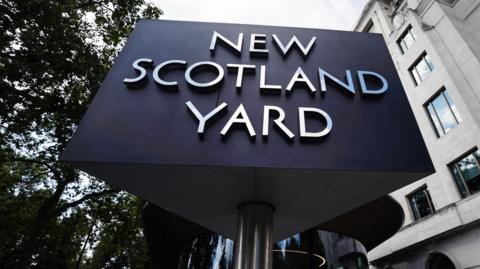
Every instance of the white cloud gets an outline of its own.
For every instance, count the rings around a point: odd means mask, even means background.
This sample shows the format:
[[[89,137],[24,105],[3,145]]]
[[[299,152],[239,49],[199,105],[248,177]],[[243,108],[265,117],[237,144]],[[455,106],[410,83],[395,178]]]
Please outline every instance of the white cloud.
[[[254,0],[164,0],[160,1],[155,1],[165,14],[162,19],[177,20],[221,22],[270,25],[345,30],[351,30],[362,10],[368,0]]]

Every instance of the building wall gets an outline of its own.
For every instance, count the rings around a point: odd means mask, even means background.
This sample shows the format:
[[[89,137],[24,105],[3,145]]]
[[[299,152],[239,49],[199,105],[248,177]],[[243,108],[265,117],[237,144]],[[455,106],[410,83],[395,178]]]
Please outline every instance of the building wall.
[[[391,194],[402,206],[405,212],[404,227],[393,237],[369,253],[369,260],[379,268],[390,263],[395,268],[429,268],[425,265],[432,252],[442,252],[451,258],[458,268],[480,268],[480,255],[474,255],[471,250],[480,250],[480,193],[462,199],[453,178],[448,165],[473,148],[480,146],[480,0],[459,0],[452,6],[439,1],[429,0],[406,0],[395,10],[391,1],[372,0],[367,6],[355,29],[357,31],[364,31],[372,21],[375,26],[375,32],[383,34],[405,89],[412,108],[435,167],[436,173],[396,191]],[[459,111],[462,121],[444,136],[438,138],[424,105],[428,101],[444,86]],[[406,196],[425,184],[431,196],[436,212],[428,217],[415,221]],[[424,51],[428,54],[435,67],[434,71],[424,80],[416,86],[408,69]],[[396,41],[410,25],[418,38],[403,55]],[[413,248],[416,252],[408,252]]]

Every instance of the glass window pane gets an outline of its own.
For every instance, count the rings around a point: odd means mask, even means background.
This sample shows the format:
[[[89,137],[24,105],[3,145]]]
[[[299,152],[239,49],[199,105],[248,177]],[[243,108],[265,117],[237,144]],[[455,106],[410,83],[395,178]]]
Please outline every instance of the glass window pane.
[[[429,103],[427,107],[428,114],[430,115],[430,119],[432,120],[433,126],[435,126],[435,130],[436,132],[438,137],[439,137],[445,134],[439,120],[438,121],[437,115],[433,109],[432,103]]]
[[[406,32],[408,33],[404,36],[403,41],[404,41],[407,48],[410,48],[412,45],[414,41],[413,36],[409,33],[411,32]]]
[[[417,208],[417,205],[416,200],[411,198],[410,201],[411,206],[414,217],[415,221],[416,220],[421,218]]]
[[[367,32],[370,33],[375,33],[375,26],[373,23],[368,30]]]
[[[427,194],[426,195],[426,190],[424,190],[419,192],[416,195],[417,204],[420,215],[422,217],[429,215],[434,212],[430,205]]]
[[[434,69],[434,67],[430,60],[429,56],[425,54],[422,58],[411,67],[410,71],[414,77],[415,81],[419,84],[419,82],[424,80]],[[415,70],[417,72],[418,76],[415,74]]]
[[[417,37],[414,32],[412,28],[410,28],[409,31],[415,41],[417,38]]]
[[[425,55],[424,58],[426,61],[429,67],[430,71],[433,71],[435,68],[431,60],[430,61],[430,57],[427,55]]]
[[[455,116],[457,120],[457,122],[461,122],[462,120],[460,115],[456,107],[448,93],[445,90],[442,92],[446,99]]]
[[[477,162],[476,157],[473,155],[475,154],[471,154],[459,161],[457,164],[460,169],[461,172],[464,180],[470,192],[471,194],[480,190],[480,169]]]
[[[428,192],[426,188],[425,188],[416,192],[410,196],[410,202],[415,219],[418,219],[429,215],[433,213],[435,211],[434,210],[431,203]]]
[[[429,103],[427,107],[428,113],[429,111],[430,118],[432,121],[434,125],[436,132],[439,137],[445,134],[443,130],[442,126],[441,126],[436,114],[431,103]]]
[[[403,53],[405,53],[413,44],[416,39],[416,37],[413,32],[411,26],[409,26],[400,37],[397,41],[398,45],[399,45],[402,52]]]
[[[432,101],[433,106],[436,112],[442,126],[445,132],[446,133],[450,130],[457,125],[457,122],[446,100],[443,95],[440,95]]]
[[[425,59],[424,57],[415,67],[421,79],[422,80],[423,80],[427,77],[430,72],[430,68]]]
[[[460,174],[460,172],[456,165],[453,165],[451,168],[454,179],[461,194],[462,198],[468,196],[468,192],[465,185],[464,184]]]
[[[419,75],[418,74],[417,70],[414,68],[410,70],[411,73],[415,81],[416,85],[418,85],[421,81],[421,79]]]
[[[399,44],[401,48],[402,53],[405,53],[406,52],[408,48],[403,40],[401,40]]]

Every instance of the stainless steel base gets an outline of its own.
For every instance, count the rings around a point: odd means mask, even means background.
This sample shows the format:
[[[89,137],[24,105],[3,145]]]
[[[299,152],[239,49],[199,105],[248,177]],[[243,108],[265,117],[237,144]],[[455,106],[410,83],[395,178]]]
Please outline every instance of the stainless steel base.
[[[270,205],[266,203],[256,202],[251,202],[240,205],[238,209],[238,219],[237,236],[235,246],[234,269],[272,269],[273,228],[273,218],[274,208]]]

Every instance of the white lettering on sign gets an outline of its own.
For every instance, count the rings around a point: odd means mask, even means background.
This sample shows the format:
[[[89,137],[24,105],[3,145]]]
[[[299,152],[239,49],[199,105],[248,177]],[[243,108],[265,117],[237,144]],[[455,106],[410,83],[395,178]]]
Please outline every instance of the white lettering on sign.
[[[225,44],[229,46],[229,48],[233,49],[237,54],[240,54],[242,49],[243,35],[243,33],[239,33],[238,37],[237,42],[236,44],[231,41],[222,35],[215,31],[214,31],[210,46],[210,51],[213,55],[215,50],[217,40],[219,39]]]
[[[314,93],[316,92],[316,88],[314,86],[300,67],[299,66],[297,70],[294,74],[286,88],[286,91],[291,91],[294,86],[295,88],[295,84],[299,82],[306,84],[312,93]]]
[[[239,90],[242,86],[244,70],[247,72],[251,70],[253,70],[254,73],[256,68],[256,66],[255,65],[235,64],[227,64],[227,68],[230,72],[234,72],[232,71],[237,70],[237,76],[236,83],[235,87]]]
[[[303,57],[307,57],[308,53],[315,43],[316,39],[316,36],[312,37],[309,43],[306,47],[302,45],[300,41],[298,40],[296,36],[293,36],[290,40],[289,42],[285,47],[275,33],[272,35],[274,42],[281,51],[285,57],[293,46],[295,44],[302,54]]]
[[[333,125],[331,117],[324,111],[320,109],[312,107],[301,107],[298,109],[299,123],[299,136],[302,138],[320,138],[328,135],[331,130]],[[271,116],[271,111],[275,111],[278,115],[276,119],[273,119],[273,123],[278,127],[281,134],[291,139],[295,137],[294,133],[286,126],[284,122],[286,114],[283,109],[277,106],[265,105],[263,111],[262,136],[267,137],[269,134],[269,120]],[[246,130],[250,137],[255,137],[256,133],[252,123],[242,103],[240,104],[219,133],[225,137],[233,126],[242,127]],[[199,121],[197,132],[199,134],[204,134],[205,130],[206,122],[228,106],[227,103],[224,102],[210,111],[207,115],[203,116],[191,101],[187,101],[186,105],[189,109]],[[325,125],[324,129],[315,131],[307,131],[306,121],[305,121],[307,113],[317,114],[315,118],[321,117]]]
[[[234,123],[236,124],[240,124],[244,125],[247,129],[250,136],[254,137],[256,134],[246,111],[242,104],[240,104],[237,109],[230,118],[229,120],[221,131],[220,134],[223,136],[227,135],[228,132]]]
[[[287,128],[283,122],[285,118],[285,114],[284,110],[277,106],[264,106],[263,118],[262,135],[265,137],[267,137],[269,133],[269,125],[270,111],[274,111],[278,113],[278,117],[277,118],[273,120],[273,122],[288,138],[293,139],[295,135]]]
[[[206,122],[217,114],[222,110],[227,107],[227,104],[224,102],[215,108],[206,115],[204,116],[199,112],[197,108],[193,105],[191,101],[187,101],[186,104],[187,106],[193,114],[199,121],[197,132],[199,134],[203,134],[204,132]]]
[[[185,59],[173,59],[161,62],[152,71],[153,80],[159,87],[179,90],[179,81],[173,80],[168,80],[161,78],[173,69],[182,69],[184,73],[184,82],[192,88],[197,90],[208,89],[214,91],[218,90],[224,82],[225,74],[224,67],[212,61],[201,61],[189,65]],[[321,138],[327,136],[333,128],[333,121],[328,113],[318,108],[312,107],[298,107],[298,137],[303,138]],[[261,64],[258,89],[261,94],[279,94],[283,92],[293,94],[293,89],[300,88],[306,89],[314,96],[318,89],[302,68],[299,65],[286,86],[276,83],[267,80],[267,68],[266,64]],[[369,70],[356,70],[356,78],[359,84],[361,94],[365,96],[381,96],[387,92],[389,87],[388,81],[379,73]],[[324,95],[327,91],[327,83],[345,94],[356,95],[356,89],[351,70],[346,69],[344,79],[340,79],[338,74],[332,74],[319,67],[317,71],[320,92]],[[280,134],[291,140],[296,136],[285,122],[286,115],[284,110],[277,106],[265,105],[263,109],[262,137],[268,137],[271,121]],[[314,48],[316,39],[313,35],[308,41],[303,43],[294,35],[282,41],[277,34],[271,34],[271,41],[283,57],[288,57],[295,49],[299,55],[306,59]],[[244,35],[240,33],[236,36],[225,36],[214,30],[209,47],[210,52],[213,56],[220,45],[241,57]],[[234,125],[246,130],[249,136],[253,138],[256,134],[244,105],[240,104],[228,120],[220,132],[221,136],[226,136]],[[223,117],[225,113],[219,113],[227,110],[227,103],[222,103],[203,115],[191,101],[187,101],[186,106],[198,121],[197,133],[202,136],[205,132],[207,123],[212,121],[213,117]],[[148,81],[148,69],[153,68],[154,61],[149,58],[141,58],[133,61],[132,66],[136,73],[136,77],[127,77],[123,81],[127,87],[139,87]],[[255,74],[257,66],[252,64],[236,63],[228,63],[226,67],[229,74],[237,75],[234,86],[240,95],[245,79],[256,79],[244,77],[248,74]],[[251,57],[267,58],[270,51],[267,46],[270,37],[261,33],[251,33],[248,51]],[[311,118],[320,119],[324,124],[324,128],[320,130],[309,130],[306,121],[308,115],[315,116]],[[206,82],[201,82],[194,78],[200,72],[215,72],[214,78]]]

